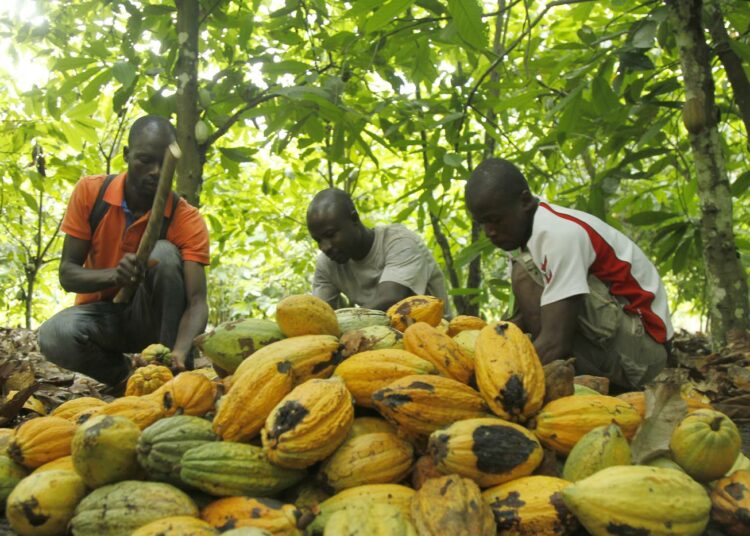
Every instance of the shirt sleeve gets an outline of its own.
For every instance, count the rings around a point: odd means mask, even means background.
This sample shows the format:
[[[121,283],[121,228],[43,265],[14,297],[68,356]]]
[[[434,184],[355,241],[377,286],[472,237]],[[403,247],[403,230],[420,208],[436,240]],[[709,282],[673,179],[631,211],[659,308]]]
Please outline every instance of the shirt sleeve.
[[[316,265],[313,280],[313,289],[312,294],[328,303],[337,304],[340,298],[340,291],[336,286],[331,279],[329,270],[326,264],[326,259],[320,254],[316,260]]]
[[[394,237],[389,237],[384,245],[385,255],[385,265],[379,283],[388,281],[397,283],[407,287],[416,294],[425,294],[432,273],[434,260],[424,244],[420,242],[419,238],[405,233],[397,233]]]
[[[189,206],[186,201],[182,200],[177,208],[174,219],[169,228],[168,237],[178,248],[184,261],[192,261],[204,265],[210,264],[210,243],[208,229],[202,216],[197,210]],[[181,205],[184,201],[185,206]]]
[[[586,294],[590,292],[587,280],[589,268],[595,259],[595,253],[587,233],[580,226],[573,224],[562,224],[553,232],[545,232],[532,254],[535,263],[542,274],[545,286],[541,298],[541,306],[556,302],[577,295]]]
[[[61,226],[61,230],[66,234],[82,240],[91,240],[91,231],[89,223],[89,218],[93,205],[94,199],[91,198],[91,179],[87,178],[83,178],[76,184],[69,200],[67,208]]]

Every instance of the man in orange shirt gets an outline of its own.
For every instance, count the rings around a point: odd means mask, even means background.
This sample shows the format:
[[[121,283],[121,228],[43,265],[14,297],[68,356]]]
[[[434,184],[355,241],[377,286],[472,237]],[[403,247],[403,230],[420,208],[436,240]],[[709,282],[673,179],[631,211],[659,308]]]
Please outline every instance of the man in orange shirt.
[[[131,366],[124,353],[138,352],[149,344],[158,342],[172,349],[172,364],[175,369],[192,368],[190,357],[193,338],[204,331],[208,314],[204,266],[209,263],[209,240],[207,228],[198,210],[172,192],[167,200],[160,238],[153,251],[147,267],[137,265],[135,253],[149,217],[166,148],[175,138],[175,129],[167,119],[156,116],[145,116],[136,120],[130,129],[127,146],[123,150],[128,172],[108,177],[101,175],[84,177],[77,184],[71,197],[61,228],[66,235],[59,270],[60,283],[65,290],[77,293],[75,305],[56,314],[39,328],[40,349],[47,359],[62,367],[83,373],[109,385],[119,385],[128,378]],[[129,304],[113,304],[112,299],[123,285],[137,288]]]

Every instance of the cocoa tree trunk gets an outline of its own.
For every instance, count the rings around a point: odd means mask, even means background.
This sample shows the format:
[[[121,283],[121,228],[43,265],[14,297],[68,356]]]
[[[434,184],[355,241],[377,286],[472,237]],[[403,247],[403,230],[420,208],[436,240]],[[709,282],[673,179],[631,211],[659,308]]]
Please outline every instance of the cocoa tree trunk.
[[[733,228],[733,214],[732,199],[717,124],[717,111],[714,95],[714,83],[711,73],[709,49],[704,36],[701,18],[702,0],[668,0],[669,15],[679,49],[685,86],[686,100],[683,112],[683,120],[688,131],[695,165],[702,217],[701,222],[704,261],[709,299],[709,323],[713,345],[720,346],[735,333],[743,334],[748,326],[748,292],[746,276],[738,255]]]
[[[198,0],[175,0],[177,11],[177,27],[179,47],[178,57],[174,72],[177,85],[176,105],[177,111],[177,140],[183,155],[177,166],[177,192],[193,205],[198,207],[202,182],[203,158],[195,137],[195,126],[199,118],[198,103],[198,42],[200,19],[200,8]]]

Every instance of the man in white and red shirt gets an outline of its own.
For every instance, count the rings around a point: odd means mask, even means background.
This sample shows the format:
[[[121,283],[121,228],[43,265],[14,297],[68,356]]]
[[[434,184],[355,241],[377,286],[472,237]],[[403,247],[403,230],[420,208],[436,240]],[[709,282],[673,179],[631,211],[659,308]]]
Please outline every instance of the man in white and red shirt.
[[[673,335],[665,289],[655,268],[639,247],[622,233],[590,214],[554,205],[533,196],[521,171],[506,159],[487,159],[476,168],[466,186],[466,201],[468,210],[494,245],[510,253],[513,261],[512,286],[518,309],[512,320],[532,335],[535,347],[543,363],[574,355],[577,373],[605,376],[622,389],[638,388],[655,377],[665,365],[667,358],[667,343]]]

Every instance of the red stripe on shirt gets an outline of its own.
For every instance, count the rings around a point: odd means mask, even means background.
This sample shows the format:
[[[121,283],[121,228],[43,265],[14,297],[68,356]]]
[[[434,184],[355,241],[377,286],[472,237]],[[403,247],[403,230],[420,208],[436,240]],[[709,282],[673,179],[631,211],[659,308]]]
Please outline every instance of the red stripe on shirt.
[[[594,249],[596,258],[590,269],[592,274],[608,284],[611,294],[625,298],[629,303],[622,308],[629,313],[639,315],[643,323],[645,329],[654,340],[662,344],[666,342],[666,326],[662,318],[652,310],[652,304],[655,298],[653,293],[642,288],[631,272],[631,264],[618,258],[612,246],[595,230],[588,223],[573,216],[558,212],[544,202],[540,202],[540,206],[559,217],[580,225],[587,233]]]

